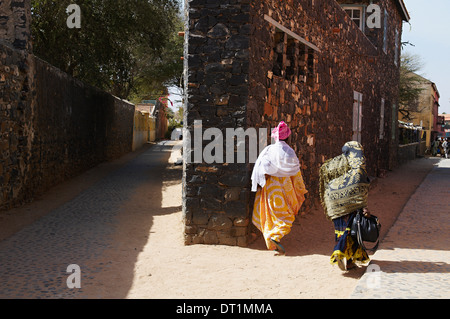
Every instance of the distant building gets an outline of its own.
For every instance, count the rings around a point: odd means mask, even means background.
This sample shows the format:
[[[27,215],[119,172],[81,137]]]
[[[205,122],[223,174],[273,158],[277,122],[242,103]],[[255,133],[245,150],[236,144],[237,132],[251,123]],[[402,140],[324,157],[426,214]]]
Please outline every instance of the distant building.
[[[439,107],[439,101],[440,95],[437,87],[435,83],[416,74],[421,80],[420,88],[422,89],[417,106],[414,111],[410,111],[410,118],[407,119],[399,112],[399,120],[407,122],[410,122],[423,128],[422,133],[422,139],[426,141],[426,148],[430,150],[431,143],[439,134],[440,126],[438,125]]]
[[[438,133],[438,137],[450,137],[450,114],[441,114],[440,113],[437,127]]]
[[[142,113],[147,114],[154,120],[154,127],[151,134],[150,141],[153,141],[165,138],[166,133],[168,128],[168,122],[166,109],[167,107],[167,102],[162,98],[156,100],[145,100],[140,103],[136,105],[136,110]]]

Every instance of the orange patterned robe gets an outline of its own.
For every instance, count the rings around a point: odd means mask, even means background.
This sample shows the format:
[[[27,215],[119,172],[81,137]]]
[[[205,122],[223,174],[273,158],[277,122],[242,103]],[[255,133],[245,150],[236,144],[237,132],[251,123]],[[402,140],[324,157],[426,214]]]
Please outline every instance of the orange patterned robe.
[[[272,239],[280,243],[281,238],[289,233],[296,216],[302,205],[305,199],[305,195],[307,191],[300,171],[296,175],[289,177],[279,177],[269,176],[264,187],[260,187],[256,193],[255,202],[253,210],[252,222],[263,234],[268,250],[275,250],[276,246],[269,240]]]

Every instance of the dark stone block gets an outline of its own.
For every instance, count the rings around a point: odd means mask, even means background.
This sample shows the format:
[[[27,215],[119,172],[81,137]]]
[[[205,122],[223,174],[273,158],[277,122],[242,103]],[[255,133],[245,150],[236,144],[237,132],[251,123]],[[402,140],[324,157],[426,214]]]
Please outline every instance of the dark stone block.
[[[225,49],[226,48],[228,50],[237,50],[248,49],[249,45],[249,39],[247,36],[237,35],[233,35],[226,43]]]
[[[230,31],[229,30],[224,24],[220,23],[216,24],[211,30],[209,30],[207,35],[212,38],[224,38],[230,35]]]
[[[200,199],[202,209],[203,208],[209,210],[216,211],[220,211],[221,209],[221,203],[218,199],[205,197]]]
[[[235,187],[240,186],[244,187],[247,185],[248,181],[248,177],[244,175],[228,173],[229,174],[224,175],[219,178],[219,182],[224,185],[231,187]]]

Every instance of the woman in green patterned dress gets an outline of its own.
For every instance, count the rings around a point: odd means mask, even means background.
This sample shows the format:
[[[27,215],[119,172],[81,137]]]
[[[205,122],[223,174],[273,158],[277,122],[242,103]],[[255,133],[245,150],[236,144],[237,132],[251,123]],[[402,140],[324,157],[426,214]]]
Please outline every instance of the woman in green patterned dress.
[[[327,218],[333,222],[335,227],[335,236],[336,244],[330,260],[331,264],[337,264],[343,270],[347,270],[354,267],[358,264],[367,265],[370,260],[367,253],[364,249],[350,234],[350,228],[357,211],[360,210],[369,215],[367,208],[367,199],[369,190],[370,182],[366,172],[364,152],[362,145],[354,140],[346,143],[342,149],[342,154],[325,162],[320,169],[320,192],[321,202]]]

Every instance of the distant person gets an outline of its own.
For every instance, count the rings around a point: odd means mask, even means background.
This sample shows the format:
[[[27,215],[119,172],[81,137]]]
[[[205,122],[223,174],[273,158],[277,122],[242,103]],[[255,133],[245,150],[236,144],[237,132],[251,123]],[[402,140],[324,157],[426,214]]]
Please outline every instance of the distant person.
[[[285,248],[281,245],[280,240],[290,232],[293,223],[305,199],[305,194],[307,193],[301,173],[299,161],[293,149],[285,142],[291,133],[289,127],[282,121],[272,132],[272,136],[275,140],[275,143],[264,148],[256,160],[252,175],[252,191],[256,192],[252,220],[253,224],[262,232],[268,249],[278,251],[280,255],[285,255]]]
[[[447,137],[446,140],[445,138],[442,144],[443,152],[443,156],[445,156],[445,158],[448,158],[449,146],[449,142]]]
[[[433,157],[436,156],[437,156],[439,148],[439,139],[437,138],[432,142],[431,149],[431,153]]]
[[[442,156],[440,157],[444,156],[443,154],[443,150],[442,143],[443,145],[443,140],[440,136],[438,140],[439,141],[438,150],[438,152],[436,152]]]
[[[367,200],[370,182],[366,172],[364,152],[362,145],[356,141],[346,142],[342,149],[342,154],[327,161],[320,167],[320,179],[319,190],[321,202],[327,218],[334,223],[335,231],[335,246],[330,260],[331,264],[338,264],[339,268],[344,271],[353,268],[358,264],[367,265],[370,260],[366,251],[350,234],[350,228],[354,218],[358,210],[363,210],[365,215],[369,215],[367,208]]]

